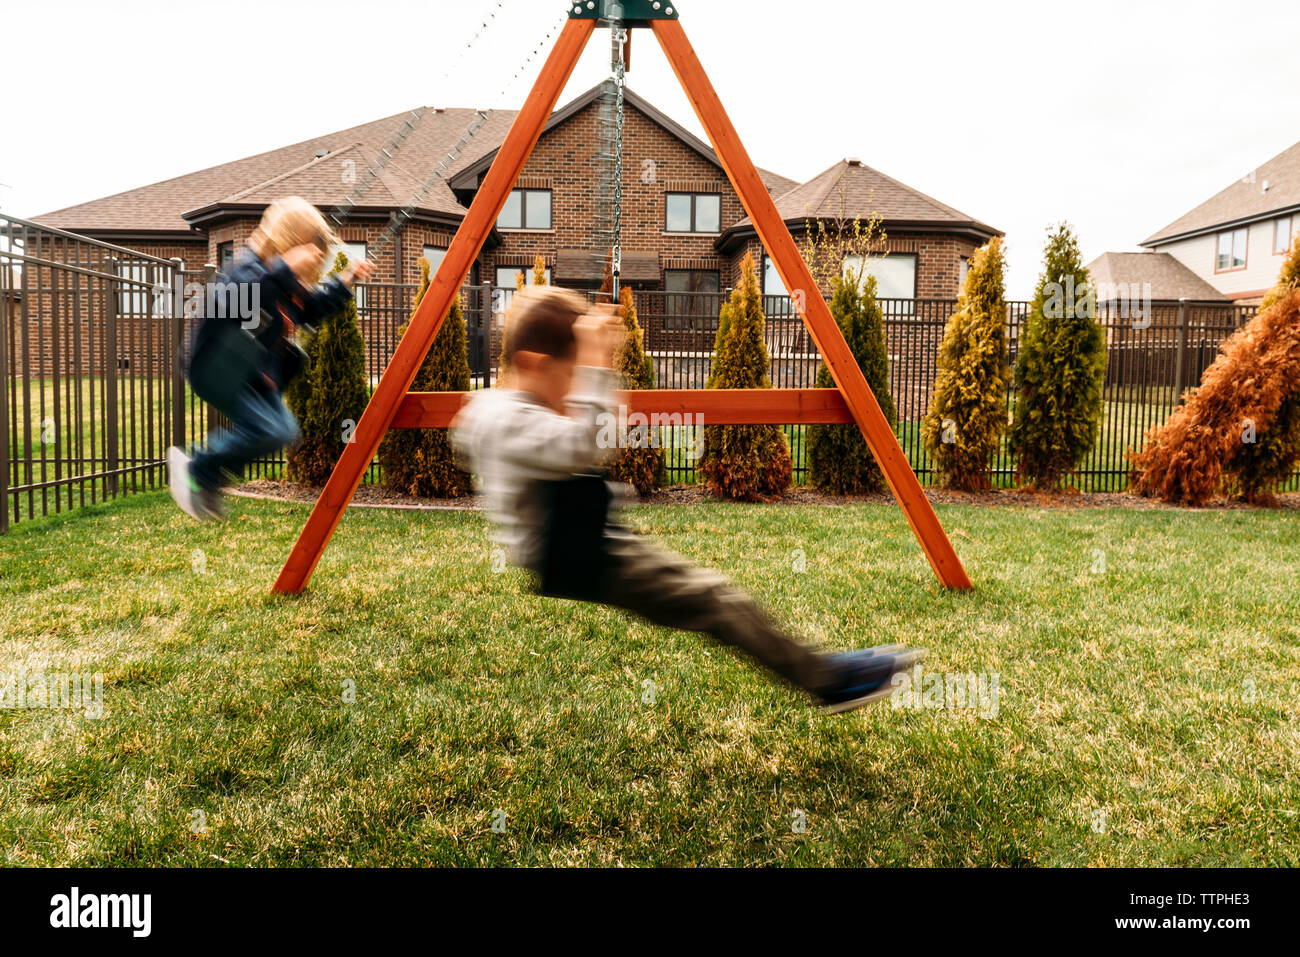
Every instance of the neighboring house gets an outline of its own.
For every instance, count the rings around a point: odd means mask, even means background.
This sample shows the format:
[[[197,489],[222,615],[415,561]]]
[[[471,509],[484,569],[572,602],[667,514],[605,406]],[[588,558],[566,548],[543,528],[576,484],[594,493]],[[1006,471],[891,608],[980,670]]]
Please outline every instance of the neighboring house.
[[[1226,296],[1169,253],[1145,252],[1106,252],[1087,266],[1098,303],[1142,300],[1175,300],[1184,299],[1195,302],[1227,302]]]
[[[327,213],[343,204],[408,113],[391,117],[35,217],[38,222],[165,258],[181,257],[190,268],[224,262],[248,236],[272,198],[300,194]],[[628,90],[624,140],[622,242],[625,285],[679,292],[719,292],[734,283],[743,254],[762,250],[712,148]],[[589,290],[600,285],[609,235],[608,86],[602,83],[553,114],[467,281],[513,288],[515,275],[542,254],[552,283]],[[438,264],[514,118],[514,111],[493,111],[434,188],[415,207],[394,241],[379,248],[376,242],[393,213],[405,207],[461,139],[476,113],[467,109],[426,109],[414,122],[409,137],[347,217],[340,233],[349,251],[376,262],[375,282],[415,283],[421,254]],[[810,216],[882,216],[889,255],[871,268],[879,274],[882,296],[955,298],[966,258],[997,231],[855,161],[845,161],[804,185],[774,173],[759,171],[787,223],[798,230]],[[769,269],[767,294],[784,294]]]
[[[868,256],[867,271],[876,276],[880,298],[955,298],[965,277],[966,264],[977,248],[1003,233],[863,164],[859,159],[846,159],[776,199],[778,211],[798,242],[807,231],[809,222],[859,220],[865,223],[877,215],[886,237],[879,255]],[[730,255],[742,255],[747,251],[764,263],[764,294],[770,296],[786,295],[779,278],[766,258],[752,223],[747,217],[726,230],[718,241],[719,250]]]
[[[1225,296],[1236,302],[1257,302],[1275,282],[1285,255],[1300,232],[1300,143],[1297,143],[1139,244],[1156,253],[1169,254]]]

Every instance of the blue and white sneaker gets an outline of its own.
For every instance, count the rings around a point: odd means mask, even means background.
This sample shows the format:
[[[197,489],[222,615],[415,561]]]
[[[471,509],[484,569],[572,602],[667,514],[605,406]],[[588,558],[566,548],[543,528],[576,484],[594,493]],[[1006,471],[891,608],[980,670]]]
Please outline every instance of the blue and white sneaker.
[[[168,469],[169,490],[174,501],[184,512],[197,520],[203,521],[209,514],[203,504],[201,490],[190,474],[190,458],[177,446],[168,447],[166,460]]]
[[[823,711],[829,714],[846,712],[889,696],[893,689],[891,680],[894,674],[909,670],[926,655],[925,651],[918,649],[902,649],[896,643],[852,652],[831,654],[827,658],[833,674],[832,682],[815,695]]]

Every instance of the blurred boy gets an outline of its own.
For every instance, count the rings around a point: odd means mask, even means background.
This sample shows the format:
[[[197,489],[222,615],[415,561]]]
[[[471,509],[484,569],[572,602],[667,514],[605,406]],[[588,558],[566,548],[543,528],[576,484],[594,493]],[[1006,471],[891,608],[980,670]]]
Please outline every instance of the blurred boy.
[[[168,449],[169,485],[174,500],[187,514],[199,519],[221,517],[221,487],[229,475],[239,475],[248,462],[299,440],[299,425],[281,397],[285,387],[301,370],[303,358],[293,341],[298,326],[314,327],[345,308],[355,281],[366,281],[374,267],[362,260],[317,286],[328,250],[340,241],[319,211],[298,196],[272,201],[246,245],[235,253],[233,264],[223,277],[227,298],[198,329],[193,350],[191,381],[196,367],[237,368],[221,354],[229,350],[223,337],[245,318],[237,315],[239,302],[254,301],[261,308],[250,333],[262,355],[257,367],[219,410],[230,420],[230,428],[210,437],[206,448],[190,459],[178,446]],[[249,295],[246,287],[256,287],[256,296]]]
[[[507,549],[511,563],[534,571],[541,594],[600,603],[637,613],[656,624],[703,633],[740,650],[793,685],[809,693],[826,711],[845,711],[889,695],[891,675],[910,668],[922,653],[888,646],[840,654],[823,654],[778,631],[748,596],[728,585],[720,576],[653,548],[637,535],[607,520],[610,493],[599,471],[606,451],[598,447],[598,432],[614,411],[612,355],[625,330],[610,306],[591,309],[581,297],[561,289],[533,287],[517,293],[507,321],[506,358],[510,373],[501,386],[472,395],[453,423],[452,440],[459,465],[477,475],[498,542]]]

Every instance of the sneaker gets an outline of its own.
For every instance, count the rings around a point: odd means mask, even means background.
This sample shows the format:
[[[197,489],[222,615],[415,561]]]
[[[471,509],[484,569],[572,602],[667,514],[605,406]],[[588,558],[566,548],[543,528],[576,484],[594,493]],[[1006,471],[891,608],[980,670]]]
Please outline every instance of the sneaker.
[[[223,495],[219,489],[198,489],[198,507],[207,517],[219,521],[224,521],[226,517],[226,512]]]
[[[203,520],[206,514],[200,506],[200,490],[190,475],[190,458],[179,447],[173,446],[167,450],[167,462],[169,477],[169,490],[174,501],[185,513],[198,520]]]
[[[846,712],[884,698],[891,694],[893,689],[891,680],[894,674],[908,670],[925,656],[925,651],[917,649],[899,649],[897,645],[887,645],[863,650],[829,655],[828,662],[834,674],[830,684],[815,695],[823,711],[829,714]]]

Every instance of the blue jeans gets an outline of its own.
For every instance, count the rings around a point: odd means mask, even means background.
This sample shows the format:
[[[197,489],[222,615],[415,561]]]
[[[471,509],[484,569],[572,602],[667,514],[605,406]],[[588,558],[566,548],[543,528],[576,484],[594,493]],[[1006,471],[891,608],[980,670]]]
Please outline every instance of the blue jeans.
[[[249,386],[238,396],[229,416],[231,427],[210,437],[206,449],[195,454],[190,465],[191,476],[203,489],[216,490],[223,484],[226,473],[239,477],[246,465],[257,458],[298,442],[301,436],[297,421],[278,393],[269,393]]]

